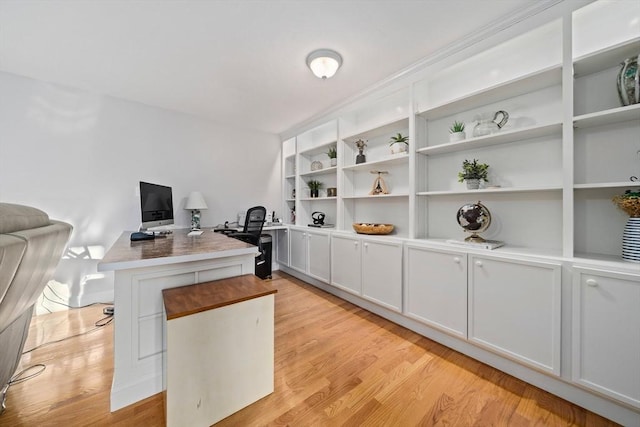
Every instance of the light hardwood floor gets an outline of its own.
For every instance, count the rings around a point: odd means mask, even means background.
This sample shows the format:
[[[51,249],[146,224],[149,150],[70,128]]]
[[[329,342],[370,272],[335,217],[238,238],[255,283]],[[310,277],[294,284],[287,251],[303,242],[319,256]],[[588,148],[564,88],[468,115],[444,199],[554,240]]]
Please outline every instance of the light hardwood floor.
[[[285,274],[275,273],[273,283],[277,287],[275,321],[275,392],[220,422],[218,426],[415,426],[608,426],[616,424],[403,328]],[[112,344],[113,327],[109,325],[96,331],[38,349],[23,356],[22,365],[28,366],[41,362],[48,367],[40,376],[10,387],[7,401],[8,409],[0,418],[0,426],[164,426],[163,396],[159,394],[114,413],[109,413],[109,395],[113,369]],[[37,316],[33,321],[25,349],[94,328],[95,321],[103,317],[101,305],[82,309]]]

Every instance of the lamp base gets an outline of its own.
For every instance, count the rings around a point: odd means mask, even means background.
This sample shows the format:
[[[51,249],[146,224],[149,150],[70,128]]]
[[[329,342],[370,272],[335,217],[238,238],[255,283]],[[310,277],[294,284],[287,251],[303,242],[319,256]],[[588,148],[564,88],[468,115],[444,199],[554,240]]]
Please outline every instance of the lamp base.
[[[200,211],[198,210],[192,210],[191,225],[191,230],[194,231],[199,231],[200,229]]]

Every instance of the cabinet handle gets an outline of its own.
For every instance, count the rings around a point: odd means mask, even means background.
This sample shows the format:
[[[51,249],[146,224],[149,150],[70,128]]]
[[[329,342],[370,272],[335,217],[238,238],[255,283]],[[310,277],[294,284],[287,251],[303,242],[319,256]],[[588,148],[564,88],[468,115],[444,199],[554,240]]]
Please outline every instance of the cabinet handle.
[[[478,261],[475,261],[475,265],[479,267],[482,267],[483,265],[481,261],[480,260],[476,260]]]
[[[454,257],[453,259],[454,263],[459,264],[460,264],[461,260],[460,257]]]
[[[358,247],[358,243],[356,240],[354,243],[354,247],[358,248],[356,247]]]
[[[598,282],[594,279],[588,279],[586,282],[587,285],[591,287],[595,287],[598,286]]]

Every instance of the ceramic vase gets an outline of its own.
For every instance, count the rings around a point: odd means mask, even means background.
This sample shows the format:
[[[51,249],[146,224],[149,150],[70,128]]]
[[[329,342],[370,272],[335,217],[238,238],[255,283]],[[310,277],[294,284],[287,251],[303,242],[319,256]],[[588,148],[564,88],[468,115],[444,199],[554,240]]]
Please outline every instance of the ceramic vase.
[[[395,143],[391,145],[391,153],[394,154],[404,153],[407,152],[407,144],[403,143]]]
[[[640,217],[630,217],[627,221],[623,232],[622,249],[622,258],[628,261],[640,263]]]
[[[618,92],[622,105],[626,106],[640,103],[640,71],[638,65],[638,60],[639,56],[635,56],[626,59],[621,65],[621,68],[617,77],[617,84]]]
[[[459,132],[449,133],[449,142],[455,142],[460,141],[466,139],[466,133],[463,131]]]
[[[466,179],[465,181],[466,183],[467,189],[479,189],[480,184],[480,180],[478,179]]]

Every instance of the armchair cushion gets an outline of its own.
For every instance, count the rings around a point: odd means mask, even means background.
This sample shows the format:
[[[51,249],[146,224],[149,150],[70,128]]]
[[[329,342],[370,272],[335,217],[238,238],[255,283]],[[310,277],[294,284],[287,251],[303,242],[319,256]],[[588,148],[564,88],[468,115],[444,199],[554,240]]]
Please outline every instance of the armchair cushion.
[[[0,234],[6,234],[21,230],[24,230],[41,227],[49,225],[50,221],[48,215],[44,212],[38,209],[32,207],[5,203],[0,203]]]

